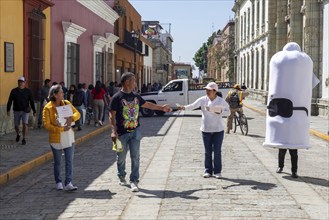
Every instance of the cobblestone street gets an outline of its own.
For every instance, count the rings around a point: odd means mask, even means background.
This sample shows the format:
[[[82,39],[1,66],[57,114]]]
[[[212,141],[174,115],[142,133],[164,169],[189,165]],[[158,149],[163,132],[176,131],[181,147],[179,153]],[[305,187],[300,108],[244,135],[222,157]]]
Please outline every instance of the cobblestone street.
[[[71,193],[60,192],[56,191],[52,172],[52,162],[48,163],[17,179],[1,187],[0,214],[0,219],[162,219],[328,219],[328,142],[311,135],[312,149],[299,151],[299,168],[298,173],[301,177],[296,180],[290,177],[290,154],[286,155],[286,165],[283,174],[276,174],[277,162],[277,149],[266,149],[262,147],[265,133],[265,117],[257,113],[245,108],[245,112],[249,121],[249,136],[244,136],[239,132],[225,135],[222,151],[223,164],[222,179],[208,178],[202,178],[204,149],[199,129],[201,118],[200,111],[186,112],[177,116],[165,117],[141,118],[143,137],[141,147],[141,167],[140,192],[132,193],[129,188],[118,184],[116,173],[115,153],[111,149],[111,143],[108,131],[86,142],[76,149],[73,181],[79,188],[77,192]],[[128,155],[127,173],[130,174],[130,160]]]

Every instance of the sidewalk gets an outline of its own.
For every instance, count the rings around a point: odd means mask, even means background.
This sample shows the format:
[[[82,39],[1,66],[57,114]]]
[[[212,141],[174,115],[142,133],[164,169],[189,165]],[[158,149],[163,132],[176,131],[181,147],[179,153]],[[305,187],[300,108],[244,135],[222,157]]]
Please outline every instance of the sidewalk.
[[[23,146],[20,142],[15,142],[16,134],[12,133],[4,136],[0,136],[0,185],[4,184],[13,179],[52,159],[52,153],[51,153],[48,141],[48,132],[43,128],[41,129],[30,129],[27,138],[27,144]],[[309,132],[325,140],[329,141],[329,135],[327,135],[329,124],[328,119],[320,116],[311,116],[311,130]],[[92,125],[87,125],[83,126],[83,131],[75,131],[76,139],[76,146],[85,141],[109,129],[108,123],[106,121],[105,126],[96,128]],[[244,102],[246,107],[264,115],[266,111],[266,106],[258,101],[247,99]]]
[[[44,163],[52,159],[52,155],[48,140],[49,138],[48,131],[43,128],[40,129],[37,128],[33,129],[29,129],[28,134],[26,140],[27,141],[26,145],[21,145],[22,135],[19,143],[15,141],[16,133],[11,133],[0,137],[0,185],[1,185],[19,176]],[[95,127],[92,122],[90,125],[83,125],[81,131],[75,131],[75,135],[76,139],[75,145],[77,146],[81,143],[109,129],[107,121],[104,126],[100,127]]]

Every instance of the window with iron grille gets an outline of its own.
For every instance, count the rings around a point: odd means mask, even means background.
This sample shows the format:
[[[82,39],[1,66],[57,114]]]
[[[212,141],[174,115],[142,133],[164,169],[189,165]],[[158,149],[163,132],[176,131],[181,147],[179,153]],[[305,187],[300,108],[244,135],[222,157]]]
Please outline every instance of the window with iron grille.
[[[70,42],[68,42],[67,45],[67,84],[68,86],[73,85],[77,85],[79,81],[79,57],[80,59],[79,50],[80,46],[81,45]]]
[[[37,14],[32,11],[28,19],[28,47],[29,55],[28,60],[29,82],[29,88],[31,89],[34,99],[38,99],[38,90],[42,87],[44,64],[44,44],[45,40],[44,35],[45,27],[44,29],[45,23],[44,25],[45,18],[44,14]]]
[[[96,52],[96,61],[95,59],[96,63],[95,62],[96,70],[96,81],[102,81],[100,82],[104,83],[104,54],[101,52]]]

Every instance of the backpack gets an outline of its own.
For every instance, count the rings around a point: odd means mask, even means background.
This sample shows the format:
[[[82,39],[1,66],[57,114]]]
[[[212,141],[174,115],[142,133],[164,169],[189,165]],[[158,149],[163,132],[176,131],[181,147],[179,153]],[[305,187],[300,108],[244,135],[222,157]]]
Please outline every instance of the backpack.
[[[236,92],[232,92],[229,99],[229,104],[230,108],[239,108],[240,106],[240,98],[238,93]]]
[[[74,94],[72,104],[75,106],[81,106],[83,104],[84,96],[83,91],[76,91]]]

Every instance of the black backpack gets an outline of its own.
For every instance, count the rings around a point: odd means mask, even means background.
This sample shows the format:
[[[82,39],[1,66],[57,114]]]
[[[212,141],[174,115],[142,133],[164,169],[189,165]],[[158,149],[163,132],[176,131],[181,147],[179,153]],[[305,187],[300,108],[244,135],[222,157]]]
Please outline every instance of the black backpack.
[[[237,92],[232,92],[229,99],[229,104],[230,108],[239,108],[240,106],[240,100],[239,96]]]
[[[76,91],[73,96],[73,103],[71,103],[75,106],[81,106],[83,103],[84,95],[83,93],[85,92],[81,91]]]

